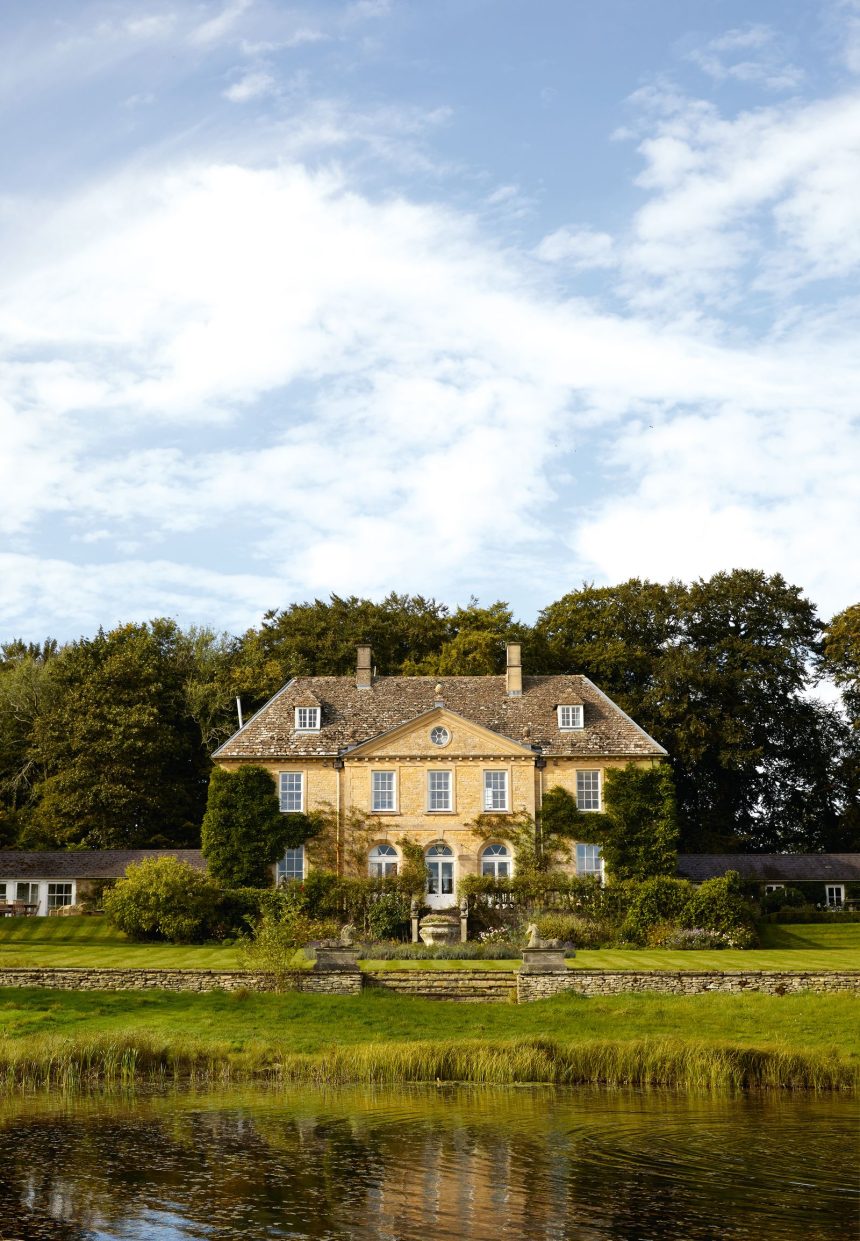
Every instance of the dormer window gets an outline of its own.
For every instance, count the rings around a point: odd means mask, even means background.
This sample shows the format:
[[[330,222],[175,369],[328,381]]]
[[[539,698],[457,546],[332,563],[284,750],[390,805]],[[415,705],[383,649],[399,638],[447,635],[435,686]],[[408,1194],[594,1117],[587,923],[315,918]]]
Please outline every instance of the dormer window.
[[[301,732],[318,732],[320,729],[320,707],[295,707],[295,730]]]
[[[582,729],[584,725],[583,715],[584,713],[582,704],[570,704],[568,705],[559,705],[557,708],[558,726],[560,730],[566,731]]]

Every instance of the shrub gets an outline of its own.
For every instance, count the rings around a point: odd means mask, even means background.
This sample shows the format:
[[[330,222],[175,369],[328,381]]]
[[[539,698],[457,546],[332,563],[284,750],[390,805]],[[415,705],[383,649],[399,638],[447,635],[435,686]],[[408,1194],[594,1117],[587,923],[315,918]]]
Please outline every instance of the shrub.
[[[720,949],[732,946],[724,935],[719,932],[709,931],[702,928],[683,928],[671,923],[662,923],[652,928],[648,937],[649,946],[678,950]]]
[[[289,973],[304,966],[306,960],[300,950],[315,941],[336,938],[339,930],[336,922],[311,919],[295,909],[280,919],[270,912],[266,912],[254,928],[252,936],[243,942],[240,949],[240,956],[245,969],[274,974],[278,985],[283,986]]]
[[[588,949],[604,947],[612,943],[614,937],[612,925],[604,920],[594,920],[575,915],[563,914],[547,914],[538,918],[536,923],[540,937],[544,939],[557,939],[572,946]]]
[[[366,944],[361,947],[360,956],[364,958],[383,960],[499,960],[518,959],[521,955],[522,945],[508,940],[497,940],[490,942],[472,941],[447,945],[431,945],[391,942]]]
[[[800,908],[807,905],[807,897],[797,888],[786,887],[763,894],[759,902],[762,913],[767,914],[786,908]]]
[[[409,896],[397,891],[389,891],[381,894],[370,906],[367,912],[367,927],[370,934],[374,939],[406,939],[410,931],[410,916],[411,902]]]
[[[163,939],[179,943],[198,942],[223,933],[225,921],[224,894],[213,880],[187,863],[173,858],[149,858],[128,866],[125,877],[103,895],[105,913],[110,923],[135,940],[152,940]]]
[[[686,880],[664,876],[656,876],[641,883],[625,885],[630,901],[621,929],[622,938],[633,943],[645,943],[651,929],[661,923],[676,923],[694,892],[693,886]]]
[[[740,877],[737,872],[729,871],[723,876],[707,880],[694,889],[690,898],[682,911],[680,921],[684,927],[721,932],[734,947],[754,947],[757,941],[754,928],[752,909],[742,894]]]

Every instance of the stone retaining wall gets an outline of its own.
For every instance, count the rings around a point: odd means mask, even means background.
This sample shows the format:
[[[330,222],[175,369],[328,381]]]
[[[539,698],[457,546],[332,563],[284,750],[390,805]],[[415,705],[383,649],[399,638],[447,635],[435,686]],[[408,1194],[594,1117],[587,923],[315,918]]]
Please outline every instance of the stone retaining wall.
[[[805,991],[860,994],[860,972],[724,972],[599,971],[578,969],[551,973],[479,970],[394,970],[363,974],[355,970],[310,970],[290,974],[290,986],[297,991],[355,996],[365,987],[442,1000],[501,1002],[529,1002],[568,992],[590,997],[635,992],[687,995],[709,992],[736,993],[751,991],[780,995]],[[248,990],[273,991],[274,983],[271,974],[233,971],[68,968],[0,968],[0,987],[30,987],[69,990],[161,990],[195,992]]]
[[[607,971],[576,969],[565,973],[517,973],[517,998],[520,1003],[547,998],[567,991],[586,996],[604,996],[612,994],[646,992],[681,995],[701,994],[706,992],[739,993],[749,991],[780,995],[807,991],[824,992],[860,993],[860,971],[840,972],[770,972],[766,971],[722,972]]]
[[[0,968],[0,987],[33,987],[66,990],[96,990],[119,991],[156,989],[187,992],[233,991],[241,990],[270,991],[275,989],[273,977],[269,974],[233,971],[117,969],[70,968]],[[290,987],[298,991],[333,994],[358,994],[362,988],[362,975],[355,970],[334,972],[298,971],[290,975]]]

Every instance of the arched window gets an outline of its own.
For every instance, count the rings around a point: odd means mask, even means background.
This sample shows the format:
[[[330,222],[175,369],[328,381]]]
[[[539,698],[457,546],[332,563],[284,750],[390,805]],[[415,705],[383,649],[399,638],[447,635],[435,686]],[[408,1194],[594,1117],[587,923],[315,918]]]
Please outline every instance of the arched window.
[[[383,843],[375,846],[369,853],[369,876],[374,877],[382,877],[397,874],[398,866],[398,854],[392,845]]]
[[[507,847],[502,844],[490,844],[483,851],[481,855],[481,874],[498,879],[508,878],[511,874],[511,856]]]

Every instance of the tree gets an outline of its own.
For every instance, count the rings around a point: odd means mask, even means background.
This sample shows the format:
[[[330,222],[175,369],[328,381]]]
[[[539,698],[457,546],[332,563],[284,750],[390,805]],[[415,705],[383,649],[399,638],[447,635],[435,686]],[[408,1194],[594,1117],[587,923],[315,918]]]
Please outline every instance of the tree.
[[[860,602],[847,608],[832,619],[826,629],[823,644],[823,671],[831,677],[842,690],[845,709],[855,728],[860,729]]]
[[[305,843],[318,830],[310,816],[298,813],[281,813],[273,779],[265,768],[248,765],[231,772],[216,767],[211,773],[207,806],[202,825],[202,849],[213,877],[228,887],[254,886],[265,887],[271,882],[271,867],[287,848],[296,848]]]
[[[596,817],[595,830],[591,833],[600,841],[607,872],[613,881],[628,879],[644,880],[658,876],[672,876],[676,873],[678,831],[674,790],[670,769],[664,764],[646,767],[631,763],[623,768],[607,769],[605,777],[605,813]]]
[[[67,645],[49,663],[50,693],[32,729],[31,754],[48,774],[37,789],[32,843],[51,846],[124,847],[143,845],[196,845],[205,801],[209,759],[189,706],[186,687],[189,670],[187,644],[173,620],[159,619],[143,624],[129,624]]]
[[[443,676],[466,675],[498,675],[506,670],[506,643],[520,641],[528,634],[528,628],[514,621],[510,607],[504,601],[497,601],[487,607],[482,607],[474,596],[466,608],[459,608],[450,616],[449,633],[439,651],[420,660],[408,656],[400,670],[404,675],[426,675]]]
[[[56,653],[56,643],[49,639],[44,645],[30,644],[18,640],[2,645],[0,662],[0,837],[6,844],[14,842],[33,800],[34,792],[47,773],[32,743],[36,722],[46,708],[51,689],[49,661]]]

